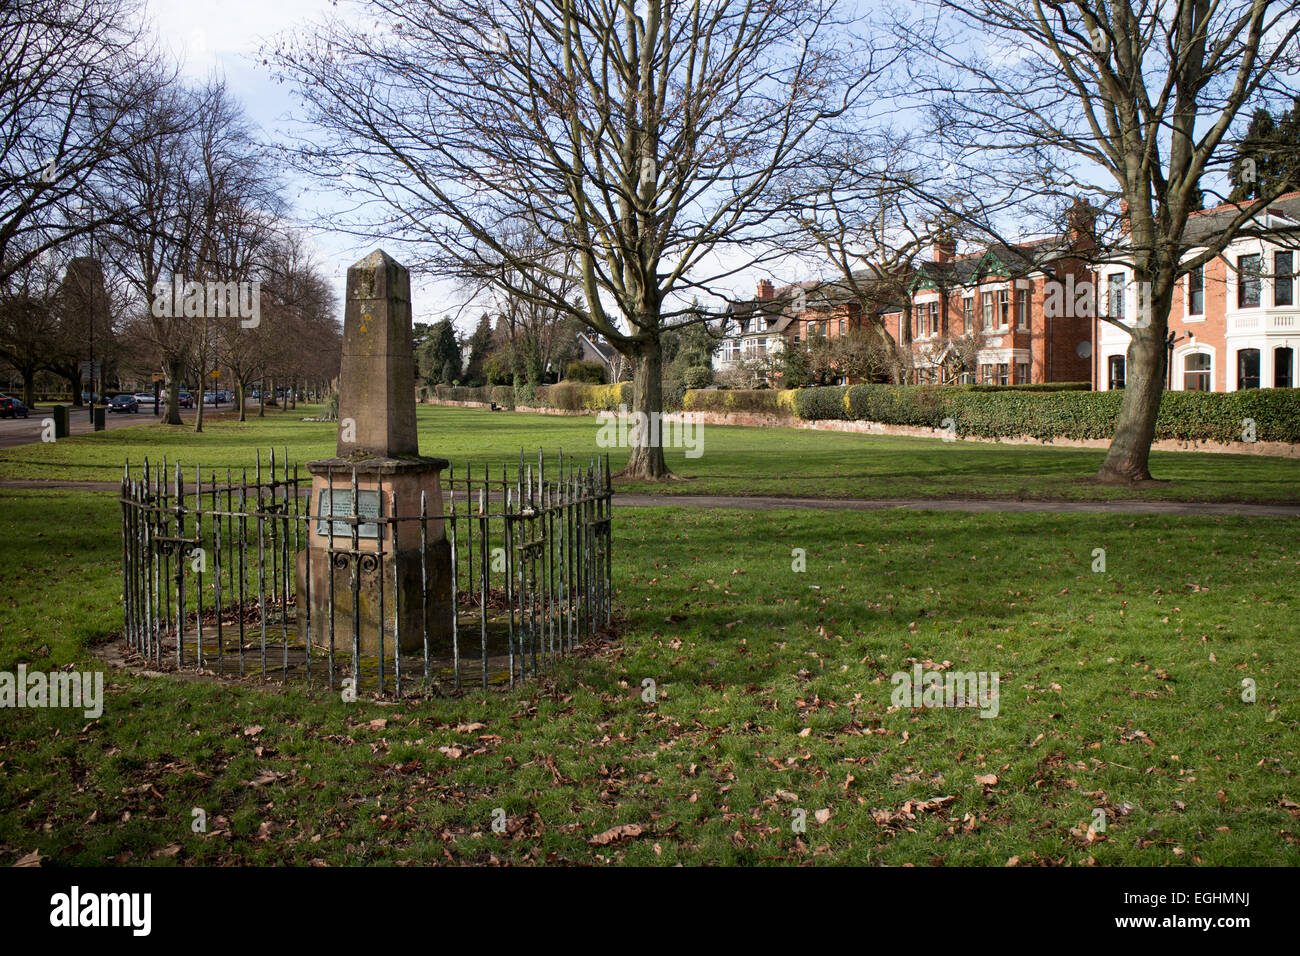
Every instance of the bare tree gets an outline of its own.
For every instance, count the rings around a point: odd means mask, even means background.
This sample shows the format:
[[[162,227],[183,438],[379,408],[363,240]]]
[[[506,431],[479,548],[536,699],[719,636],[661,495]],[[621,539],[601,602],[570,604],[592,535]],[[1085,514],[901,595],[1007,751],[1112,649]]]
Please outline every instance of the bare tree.
[[[794,191],[805,199],[786,208],[796,227],[787,250],[830,266],[835,275],[829,285],[839,287],[858,308],[857,320],[867,326],[877,342],[894,353],[894,359],[884,363],[898,377],[911,364],[902,357],[911,353],[913,263],[918,255],[939,238],[955,240],[954,225],[962,214],[925,201],[931,175],[912,153],[911,134],[890,129],[869,137],[849,129],[825,140],[814,163],[797,171]],[[904,315],[898,339],[883,320],[883,305],[897,305]]]
[[[256,252],[272,232],[272,217],[279,211],[277,185],[264,154],[238,106],[230,98],[223,83],[213,81],[198,89],[175,87],[160,91],[131,121],[149,132],[112,164],[115,205],[135,210],[135,214],[109,231],[107,244],[115,263],[147,309],[149,342],[161,359],[168,384],[167,424],[181,424],[178,401],[181,382],[186,372],[197,373],[200,395],[216,352],[211,282],[224,286],[248,280],[256,263]],[[202,428],[201,401],[195,428]]]
[[[426,264],[462,277],[496,276],[503,291],[577,317],[635,363],[634,409],[660,412],[663,332],[699,320],[690,298],[721,295],[720,283],[774,252],[766,243],[782,226],[772,213],[774,179],[805,159],[808,134],[851,107],[874,75],[871,53],[838,20],[834,0],[540,0],[526,5],[495,0],[434,0],[428,3],[368,0],[363,19],[383,21],[383,31],[331,21],[310,40],[275,52],[324,133],[301,145],[296,158],[310,171],[345,184],[356,199],[364,233],[378,229],[432,250]],[[648,479],[667,476],[662,449],[643,442],[631,448],[627,474]],[[522,223],[553,244],[542,256],[522,253],[502,239]],[[560,298],[543,277],[576,279],[582,290],[580,305]],[[558,263],[576,263],[573,275],[557,275]]]
[[[107,163],[137,142],[140,130],[125,121],[172,79],[146,42],[138,4],[130,0],[6,0],[0,4],[0,283],[43,253],[123,218],[127,210],[100,200]]]
[[[58,330],[58,296],[60,277],[53,256],[24,257],[26,262],[10,273],[6,282],[0,285],[0,356],[23,378],[23,402],[30,407],[34,404],[34,382],[36,373],[54,359],[54,343]],[[75,397],[79,404],[79,393]]]
[[[295,230],[285,230],[268,248],[263,269],[261,320],[257,327],[245,329],[236,322],[228,322],[222,334],[221,360],[235,378],[240,421],[245,420],[244,402],[249,383],[260,379],[259,416],[264,417],[268,384],[274,390],[274,380],[287,385],[290,392],[299,380],[323,386],[338,375],[341,351],[341,336],[332,287],[310,255],[303,235]]]
[[[556,243],[546,241],[531,230],[522,230],[502,241],[512,252],[511,260],[501,263],[501,269],[507,273],[530,268],[533,262],[545,263],[546,268],[534,270],[533,276],[489,274],[467,289],[472,297],[483,291],[493,300],[499,328],[504,329],[506,340],[504,346],[509,355],[515,386],[537,387],[553,361],[561,356],[574,337],[573,316],[582,311],[582,293],[573,256]],[[524,287],[542,289],[546,294],[523,296],[511,290]],[[556,308],[559,302],[569,303],[569,308]]]
[[[1232,163],[1232,137],[1247,106],[1280,91],[1296,72],[1300,4],[1286,0],[934,0],[934,16],[921,40],[927,61],[917,79],[936,100],[936,125],[972,162],[995,168],[1000,176],[1012,174],[1044,196],[1096,194],[1118,224],[1098,255],[1131,267],[1139,292],[1139,315],[1132,322],[1105,317],[1129,331],[1128,377],[1116,431],[1098,479],[1128,484],[1150,478],[1149,454],[1165,380],[1168,317],[1177,279],[1215,257],[1280,193],[1298,184],[1280,181],[1255,200],[1241,205],[1218,236],[1185,240],[1189,216],[1200,207],[1201,190]],[[981,34],[983,52],[972,51],[971,31]],[[1098,187],[1097,176],[1108,177],[1112,186]]]

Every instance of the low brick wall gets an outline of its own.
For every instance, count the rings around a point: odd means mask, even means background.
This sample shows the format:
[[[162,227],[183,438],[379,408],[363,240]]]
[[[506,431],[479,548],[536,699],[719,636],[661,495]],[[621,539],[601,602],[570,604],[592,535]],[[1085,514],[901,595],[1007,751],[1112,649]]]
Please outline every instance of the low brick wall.
[[[808,430],[902,437],[945,438],[944,432],[938,429],[867,422],[832,420],[807,421],[787,416],[745,412],[693,412],[685,413],[664,413],[664,421],[682,421],[684,414],[689,414],[689,421],[708,424],[759,427],[788,427]],[[1231,443],[1161,440],[1152,444],[1154,451],[1186,451],[1267,456],[1300,459],[1300,445],[1280,442]],[[1029,437],[1015,438],[989,438],[978,436],[954,436],[949,440],[958,441],[1015,445],[1044,445],[1059,447],[1106,449],[1111,443],[1107,440],[1076,440],[1058,439],[1047,441]],[[519,406],[515,410],[519,412],[567,416],[595,415],[599,413],[588,411],[575,411]],[[432,400],[426,400],[433,404],[467,407],[489,407],[483,404]]]

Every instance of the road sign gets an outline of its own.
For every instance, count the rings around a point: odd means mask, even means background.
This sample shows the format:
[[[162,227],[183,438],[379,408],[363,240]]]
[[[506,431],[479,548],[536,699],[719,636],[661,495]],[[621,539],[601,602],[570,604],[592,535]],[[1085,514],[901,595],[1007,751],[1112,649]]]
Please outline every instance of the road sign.
[[[213,370],[210,374],[211,379],[217,379],[221,377],[221,373],[220,370]]]
[[[152,374],[152,381],[156,382],[160,382],[165,381],[165,375],[162,373],[156,373],[158,372]]]

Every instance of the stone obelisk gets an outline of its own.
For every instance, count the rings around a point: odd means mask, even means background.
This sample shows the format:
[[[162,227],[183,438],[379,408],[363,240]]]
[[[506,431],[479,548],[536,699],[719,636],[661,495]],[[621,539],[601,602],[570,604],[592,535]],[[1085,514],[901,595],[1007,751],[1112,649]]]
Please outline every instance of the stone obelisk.
[[[450,645],[452,613],[450,547],[441,518],[443,511],[439,474],[449,462],[419,455],[415,411],[415,382],[409,271],[379,249],[348,269],[339,391],[339,427],[336,457],[307,463],[312,476],[311,515],[307,549],[298,555],[298,612],[300,629],[306,629],[307,581],[310,568],[310,639],[317,647],[330,647],[331,606],[334,651],[347,655],[356,644],[365,655],[418,651],[427,633],[431,651]],[[422,492],[429,517],[422,534],[420,516]],[[363,522],[366,517],[402,518],[396,522]],[[362,522],[353,531],[353,508]]]

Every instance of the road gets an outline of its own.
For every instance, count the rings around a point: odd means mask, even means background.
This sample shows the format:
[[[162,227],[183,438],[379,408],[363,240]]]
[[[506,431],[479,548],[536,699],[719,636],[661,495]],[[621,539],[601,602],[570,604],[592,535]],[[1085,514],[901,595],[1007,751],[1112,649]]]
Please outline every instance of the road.
[[[51,405],[46,404],[30,410],[28,419],[0,419],[0,449],[42,441],[43,421],[52,417]],[[154,423],[162,419],[152,414],[152,403],[142,405],[139,413],[105,413],[105,430],[114,430],[124,427]],[[75,436],[93,432],[87,407],[71,407],[70,412],[70,433]],[[205,406],[205,421],[215,414],[226,416],[234,411],[229,403],[218,407]],[[192,424],[196,409],[180,409],[182,420]],[[250,401],[248,406],[256,406],[255,402]]]

